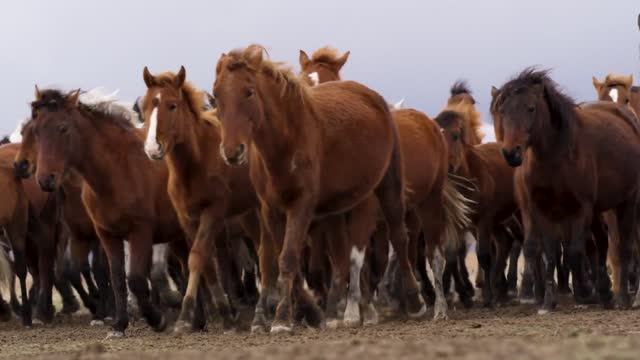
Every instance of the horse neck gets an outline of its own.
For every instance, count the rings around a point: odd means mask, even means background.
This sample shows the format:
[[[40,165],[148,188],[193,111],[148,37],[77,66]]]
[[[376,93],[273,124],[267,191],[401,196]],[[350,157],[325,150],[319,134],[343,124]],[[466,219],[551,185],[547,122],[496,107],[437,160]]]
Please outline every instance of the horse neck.
[[[183,179],[193,175],[193,169],[205,166],[206,162],[201,160],[206,156],[206,152],[218,153],[214,145],[219,144],[219,136],[216,136],[216,130],[203,125],[201,120],[196,118],[191,112],[183,119],[183,134],[181,142],[175,144],[173,148],[167,155],[167,164],[170,172],[178,176],[178,178]]]
[[[130,178],[128,172],[132,170],[130,163],[135,157],[137,152],[143,155],[142,148],[142,142],[133,131],[133,128],[129,129],[121,128],[113,124],[108,124],[105,120],[100,119],[96,121],[87,121],[82,130],[82,140],[79,149],[83,149],[81,157],[77,155],[72,166],[95,193],[104,196],[112,196],[119,187],[118,180]],[[113,173],[116,166],[119,172]]]
[[[542,127],[533,138],[531,142],[531,149],[537,160],[554,163],[558,162],[562,165],[568,159],[573,158],[576,154],[577,142],[576,131],[581,121],[579,114],[576,113],[573,119],[562,119],[564,129],[559,130],[552,125],[550,120],[544,122]]]
[[[267,101],[263,101],[264,116],[261,123],[254,128],[253,141],[257,154],[266,159],[266,165],[273,172],[278,172],[282,170],[279,165],[289,162],[295,150],[295,144],[305,142],[307,134],[311,131],[319,131],[313,127],[315,123],[308,109],[310,99],[304,99],[302,94],[288,91],[281,97],[282,90],[279,84],[272,80],[261,81],[261,94],[273,94]]]

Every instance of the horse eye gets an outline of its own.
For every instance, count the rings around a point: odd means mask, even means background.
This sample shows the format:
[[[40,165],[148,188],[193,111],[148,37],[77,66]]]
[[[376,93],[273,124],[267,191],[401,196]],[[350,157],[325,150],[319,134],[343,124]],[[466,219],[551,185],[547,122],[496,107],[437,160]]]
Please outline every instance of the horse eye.
[[[628,100],[627,98],[625,101],[625,104],[629,104],[630,102],[629,98]]]
[[[245,94],[245,97],[248,98],[252,97],[253,96],[255,92],[254,89],[248,89]]]
[[[169,106],[169,110],[172,111],[176,111],[177,109],[177,104],[170,104]]]
[[[459,137],[459,136],[458,134],[454,134],[453,133],[452,138],[454,141],[458,141]]]
[[[61,135],[62,134],[66,134],[68,131],[68,126],[65,124],[63,124],[58,127],[58,130]]]
[[[527,110],[529,113],[533,113],[535,110],[535,106],[531,105],[532,106],[528,106]]]

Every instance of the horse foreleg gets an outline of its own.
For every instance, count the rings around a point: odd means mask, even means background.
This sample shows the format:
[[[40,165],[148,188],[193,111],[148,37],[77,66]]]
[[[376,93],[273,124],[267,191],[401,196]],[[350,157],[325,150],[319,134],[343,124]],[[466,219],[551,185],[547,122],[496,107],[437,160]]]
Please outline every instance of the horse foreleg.
[[[618,233],[619,237],[618,242],[619,273],[619,287],[616,301],[618,307],[627,308],[630,304],[630,299],[628,291],[629,277],[629,266],[633,253],[633,244],[638,242],[637,217],[638,213],[636,204],[630,202],[619,206],[616,210],[619,230]]]
[[[112,326],[112,330],[107,336],[108,338],[125,336],[125,331],[129,324],[129,316],[127,310],[127,289],[125,269],[124,242],[119,238],[99,229],[96,230],[108,259],[110,270],[110,279],[114,295],[115,309],[115,321]]]
[[[484,279],[482,288],[483,302],[483,307],[493,307],[493,295],[494,286],[491,279],[492,271],[491,272],[492,264],[492,233],[491,222],[485,218],[479,222],[477,227],[478,238],[477,236],[478,244],[477,251],[478,263],[484,274]]]
[[[295,305],[306,307],[307,305],[311,305],[308,296],[302,286],[302,278],[300,274],[300,258],[302,250],[302,245],[308,234],[308,230],[313,217],[313,204],[302,199],[298,199],[294,206],[288,209],[286,213],[286,222],[284,240],[281,253],[279,257],[279,271],[280,273],[278,281],[281,292],[281,298],[276,310],[276,315],[271,329],[271,333],[288,332],[292,330],[293,322],[292,310]],[[311,310],[311,308],[305,310]]]
[[[338,317],[338,303],[346,298],[347,285],[349,274],[349,257],[350,239],[347,234],[345,214],[340,214],[321,220],[322,224],[320,225],[327,239],[326,243],[331,264],[331,284],[327,298],[326,310],[327,326],[331,328],[337,328],[340,324]]]

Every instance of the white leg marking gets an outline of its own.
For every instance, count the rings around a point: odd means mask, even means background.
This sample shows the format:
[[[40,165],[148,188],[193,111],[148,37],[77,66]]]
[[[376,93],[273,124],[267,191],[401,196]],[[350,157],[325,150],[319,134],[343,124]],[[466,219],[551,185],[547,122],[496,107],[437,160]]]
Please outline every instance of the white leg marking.
[[[317,86],[319,83],[319,76],[317,72],[313,72],[313,73],[308,74],[308,76],[312,83],[312,86]]]
[[[361,270],[363,266],[365,254],[365,249],[360,250],[355,246],[353,246],[351,251],[350,260],[350,276],[349,289],[346,308],[344,315],[344,324],[348,326],[360,326],[360,312],[361,290],[360,286]]]
[[[618,90],[615,88],[614,88],[610,90],[609,95],[611,97],[612,101],[617,103],[619,94],[618,95]]]
[[[444,295],[443,286],[443,274],[445,266],[445,260],[438,247],[434,252],[433,258],[431,261],[431,265],[433,274],[436,297],[434,308],[434,320],[447,320],[447,303]]]
[[[158,110],[156,105],[153,109],[150,117],[149,128],[147,136],[144,147],[146,154],[150,157],[159,155],[160,151],[158,142],[157,141],[157,132],[158,114]],[[159,92],[156,97],[159,102],[161,96]]]

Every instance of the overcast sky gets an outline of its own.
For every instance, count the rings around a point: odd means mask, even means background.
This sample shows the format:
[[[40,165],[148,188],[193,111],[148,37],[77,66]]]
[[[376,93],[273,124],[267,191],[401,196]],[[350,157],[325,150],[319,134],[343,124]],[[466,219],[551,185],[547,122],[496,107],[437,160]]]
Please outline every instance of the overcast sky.
[[[120,90],[122,99],[131,100],[145,91],[141,69],[147,64],[153,73],[186,66],[188,79],[210,92],[214,77],[215,63],[222,52],[253,43],[265,44],[272,59],[287,61],[298,69],[298,49],[305,49],[309,53],[320,46],[331,45],[342,51],[351,50],[351,55],[343,71],[343,78],[357,80],[377,90],[391,102],[406,97],[406,104],[435,117],[447,99],[449,86],[457,79],[467,79],[475,94],[485,122],[491,122],[487,114],[491,85],[499,85],[526,66],[537,64],[554,69],[553,76],[576,100],[594,99],[591,76],[603,77],[607,72],[632,73],[640,80],[639,33],[636,22],[640,6],[640,0],[544,0],[520,1],[503,0],[411,1],[333,0],[311,1],[242,0],[212,1],[162,0],[147,1],[113,0],[98,2],[87,0],[41,1],[21,0],[4,3],[0,15],[0,53],[1,105],[0,134],[11,132],[18,120],[28,114],[28,102],[32,100],[34,84],[68,89],[101,86]]]

